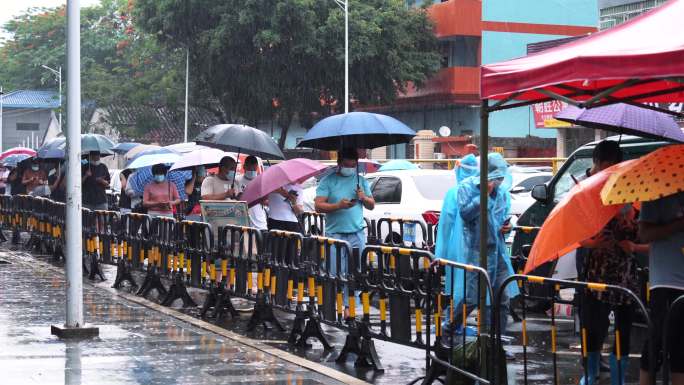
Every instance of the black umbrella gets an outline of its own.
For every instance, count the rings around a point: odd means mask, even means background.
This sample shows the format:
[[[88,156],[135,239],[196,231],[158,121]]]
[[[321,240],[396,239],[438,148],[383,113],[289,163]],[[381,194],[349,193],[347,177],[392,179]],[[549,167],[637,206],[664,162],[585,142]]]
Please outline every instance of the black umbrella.
[[[275,141],[266,133],[258,129],[246,125],[230,124],[220,124],[211,127],[201,133],[195,138],[195,142],[199,145],[217,148],[226,151],[249,154],[265,159],[284,159],[285,157]]]

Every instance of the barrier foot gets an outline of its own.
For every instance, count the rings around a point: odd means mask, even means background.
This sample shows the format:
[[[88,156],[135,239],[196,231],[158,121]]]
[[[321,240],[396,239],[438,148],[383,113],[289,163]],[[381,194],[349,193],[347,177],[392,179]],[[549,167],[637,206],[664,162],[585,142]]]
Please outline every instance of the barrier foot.
[[[421,385],[430,385],[434,383],[440,376],[446,372],[441,365],[437,364],[433,362],[430,367],[426,375],[421,383]]]
[[[96,254],[94,254],[90,256],[90,265],[88,277],[89,280],[94,281],[97,275],[102,280],[100,281],[105,281],[106,279],[104,276],[102,271],[100,265],[98,258]]]
[[[221,321],[226,314],[230,314],[231,318],[235,318],[239,317],[239,313],[234,307],[229,293],[224,287],[220,286],[218,289],[218,293],[214,307],[213,317],[214,317],[217,324]]]
[[[302,347],[308,347],[310,346],[307,342],[309,338],[315,338],[319,340],[323,345],[325,350],[331,350],[334,348],[332,346],[328,341],[324,333],[321,325],[320,318],[314,315],[313,311],[310,307],[306,321],[306,325],[297,342],[295,346]]]
[[[112,288],[119,289],[124,282],[129,282],[132,291],[139,286],[135,282],[130,269],[125,260],[120,259],[117,265],[117,272],[114,284],[113,284]]]
[[[277,328],[281,331],[285,331],[285,328],[280,323],[275,316],[271,304],[267,300],[263,292],[258,294],[253,313],[247,326],[247,331],[252,331],[258,324],[262,324],[265,330],[269,329],[267,324],[269,323]]]
[[[216,292],[217,288],[212,284],[210,287],[205,299],[204,303],[202,306],[200,313],[200,318],[205,319],[206,314],[211,307],[215,307],[215,306],[217,302],[217,294]]]
[[[14,245],[19,245],[20,241],[20,231],[15,229],[12,233],[11,243]]]
[[[9,241],[8,240],[5,236],[3,231],[1,229],[0,231],[0,243],[5,242]]]
[[[350,327],[344,346],[340,354],[336,360],[339,363],[345,362],[349,353],[356,354],[357,358],[354,365],[356,367],[368,367],[372,368],[376,371],[383,372],[384,370],[381,364],[367,325],[358,322],[353,319],[349,321]]]
[[[82,258],[82,265],[83,275],[88,276],[89,276],[90,272],[90,267],[88,261],[88,255],[84,255]]]
[[[58,246],[55,246],[53,253],[53,259],[57,261],[61,259],[64,259],[65,257],[61,246],[57,245]]]
[[[182,299],[183,305],[184,308],[191,307],[196,307],[197,305],[192,298],[191,298],[183,281],[183,278],[181,274],[178,273],[174,275],[173,281],[170,287],[166,296],[161,304],[164,306],[170,306],[178,299]]]
[[[161,281],[160,277],[155,268],[149,270],[142,287],[138,292],[141,297],[147,298],[148,294],[155,288],[160,297],[166,295],[167,291],[164,287]]]

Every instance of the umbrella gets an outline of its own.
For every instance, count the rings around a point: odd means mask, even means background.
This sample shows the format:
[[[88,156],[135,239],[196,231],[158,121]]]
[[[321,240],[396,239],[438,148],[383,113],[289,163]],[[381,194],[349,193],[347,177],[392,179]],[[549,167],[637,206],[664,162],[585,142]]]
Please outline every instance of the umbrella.
[[[545,221],[536,238],[526,264],[524,272],[526,274],[545,263],[558,258],[579,247],[579,243],[592,237],[600,232],[620,210],[622,206],[618,205],[605,206],[601,201],[600,192],[610,177],[629,167],[636,161],[632,160],[613,166],[579,182],[551,212]]]
[[[186,169],[202,165],[209,167],[213,167],[217,166],[222,158],[230,155],[223,151],[213,148],[206,148],[204,149],[196,150],[192,152],[182,155],[178,161],[172,166],[171,170]]]
[[[327,167],[319,162],[307,159],[297,158],[296,159],[288,160],[270,167],[263,173],[259,175],[251,182],[247,186],[242,195],[241,199],[247,202],[249,206],[253,206],[262,198],[282,187],[289,184],[301,182],[324,171]]]
[[[386,115],[364,112],[352,112],[350,113],[331,116],[320,121],[310,129],[299,144],[300,147],[308,147],[331,151],[345,147],[370,149],[400,143],[409,142],[416,134],[413,130],[399,120]]]
[[[627,167],[612,175],[601,192],[601,198],[604,204],[611,204],[650,201],[684,191],[684,145],[671,145],[659,149],[636,160]]]
[[[554,117],[559,120],[590,128],[611,131],[621,134],[626,134],[659,140],[665,139],[684,143],[684,133],[672,115],[628,104],[620,103],[595,108],[585,109],[570,105]]]
[[[170,149],[182,154],[189,153],[194,151],[208,148],[207,146],[199,145],[194,142],[182,142],[184,143],[179,143],[166,146],[164,148]]]
[[[141,145],[134,147],[124,154],[124,158],[128,160],[132,160],[135,156],[141,152],[151,149],[157,149],[161,147],[156,145],[151,145],[141,144]]]
[[[30,156],[34,156],[36,155],[36,151],[32,149],[23,147],[14,147],[16,148],[12,148],[5,151],[0,154],[0,160],[2,160],[11,155],[22,154],[26,154]]]
[[[137,194],[143,194],[146,185],[153,182],[153,175],[151,171],[151,167],[144,167],[139,169],[129,177],[127,182]],[[185,192],[185,182],[193,177],[191,171],[185,171],[175,170],[167,173],[167,177],[170,182],[176,185],[181,200],[187,200],[187,195]]]
[[[122,142],[124,143],[119,143],[115,146],[112,149],[113,152],[117,154],[122,154],[122,155],[126,153],[133,148],[134,148],[141,145],[140,143],[134,142]]]
[[[38,150],[36,156],[41,159],[65,159],[65,153],[66,143],[64,137],[58,137],[50,140],[44,143]]]
[[[17,164],[22,161],[26,159],[30,158],[33,156],[23,153],[16,153],[5,157],[1,160],[3,166],[6,167],[17,167]]]
[[[400,159],[392,160],[382,165],[379,170],[380,172],[387,171],[410,170],[416,170],[420,168],[416,165],[406,160]]]
[[[104,155],[113,155],[112,149],[115,145],[115,143],[105,136],[100,134],[81,134],[81,153],[97,152]]]
[[[127,163],[127,167],[134,161],[139,158],[143,156],[152,155],[160,155],[171,154],[181,156],[178,153],[170,149],[160,147],[156,146],[152,146],[144,149],[135,153],[135,154],[130,157],[127,156],[130,152],[126,154],[127,159],[128,159]]]
[[[151,166],[158,164],[172,164],[176,162],[180,159],[180,155],[173,153],[163,153],[161,154],[148,154],[137,157],[133,160],[129,162],[126,167],[128,169],[134,169]]]
[[[285,157],[275,141],[263,131],[257,129],[246,125],[230,124],[215,125],[200,133],[195,139],[197,144],[221,149],[225,151],[230,151],[240,153],[244,153],[266,159],[284,159]]]

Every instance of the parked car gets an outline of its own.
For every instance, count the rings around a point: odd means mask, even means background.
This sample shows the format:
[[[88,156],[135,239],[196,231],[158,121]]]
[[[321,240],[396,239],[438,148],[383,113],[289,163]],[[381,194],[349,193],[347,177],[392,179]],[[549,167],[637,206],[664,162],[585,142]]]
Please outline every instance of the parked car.
[[[537,185],[532,189],[531,195],[535,202],[518,219],[517,224],[523,226],[531,226],[536,227],[541,226],[546,218],[557,203],[564,198],[575,184],[577,179],[585,175],[587,169],[591,168],[593,164],[592,157],[593,151],[598,142],[591,142],[579,148],[571,155],[552,179],[546,183]],[[608,138],[610,140],[619,141],[624,154],[624,160],[638,158],[670,143],[631,136],[623,136],[621,138],[617,136]],[[569,258],[561,258],[562,263],[551,263],[540,266],[534,273],[539,275],[566,278],[571,277],[575,268],[574,262]],[[513,240],[512,255],[523,255],[523,246],[533,244],[536,232],[526,233],[518,232]]]
[[[510,168],[513,180],[511,192],[511,215],[518,217],[524,213],[536,201],[531,197],[531,192],[534,186],[547,183],[552,178],[553,174],[549,171],[540,171],[540,168],[534,167],[529,167],[513,166]]]

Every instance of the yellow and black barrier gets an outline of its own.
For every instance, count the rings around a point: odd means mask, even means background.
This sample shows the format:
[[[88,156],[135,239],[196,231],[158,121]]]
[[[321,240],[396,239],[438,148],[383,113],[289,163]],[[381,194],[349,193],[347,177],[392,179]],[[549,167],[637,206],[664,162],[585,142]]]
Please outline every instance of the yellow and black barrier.
[[[481,267],[442,259],[437,259],[432,262],[429,268],[426,285],[430,292],[426,297],[426,376],[413,381],[414,384],[422,379],[422,384],[431,384],[441,376],[446,376],[445,383],[449,383],[462,376],[465,380],[490,385],[493,381],[493,361],[481,352],[494,349],[493,328],[491,323],[483,325],[486,304],[480,303],[482,288],[486,291],[487,297],[491,300],[494,294],[488,272]],[[470,306],[474,306],[477,313],[476,336],[467,338],[467,320]],[[477,351],[476,357],[468,357],[469,344],[474,344]],[[458,287],[462,290],[460,294],[461,303],[454,303],[454,294]],[[454,330],[461,327],[461,338],[455,337]],[[435,338],[434,345],[431,341],[433,329]],[[473,304],[468,304],[469,298],[474,298]]]
[[[684,295],[677,298],[671,303],[667,314],[664,318],[662,346],[663,362],[663,370],[662,385],[670,385],[670,352],[672,349],[672,343],[678,342],[671,339],[670,332],[673,328],[681,328],[684,321]],[[649,363],[654,360],[655,355],[651,353]],[[657,329],[660,325],[654,325]],[[652,349],[651,352],[652,353],[657,349]]]
[[[325,214],[314,212],[305,212],[300,215],[304,234],[306,236],[325,236]]]
[[[429,250],[434,244],[434,238],[424,222],[419,220],[408,218],[383,217],[377,220],[375,234],[377,240],[376,244],[400,247],[407,247],[415,249]]]
[[[147,259],[146,274],[143,282],[137,294],[146,298],[152,290],[156,290],[158,297],[163,302],[167,295],[168,291],[161,281],[161,276],[166,274],[168,270],[168,262],[174,260],[170,253],[175,253],[176,226],[177,224],[176,219],[164,217],[153,217],[150,221],[150,227],[145,249],[145,255]],[[143,257],[141,253],[141,262]]]
[[[528,352],[529,340],[527,326],[527,294],[531,285],[539,285],[548,287],[551,293],[549,297],[552,307],[550,314],[551,323],[550,334],[550,352],[552,356],[553,384],[559,384],[559,377],[557,360],[558,348],[558,330],[555,315],[555,303],[559,297],[560,290],[568,288],[574,289],[579,294],[580,330],[580,338],[581,354],[585,378],[589,376],[588,365],[587,331],[584,313],[582,307],[586,297],[591,292],[600,292],[621,294],[629,298],[636,309],[641,312],[647,323],[649,331],[653,327],[649,313],[641,300],[631,290],[618,286],[600,283],[596,283],[555,279],[538,276],[516,274],[509,277],[501,283],[495,294],[493,312],[495,329],[496,354],[503,354],[502,332],[498,320],[502,303],[506,297],[505,292],[508,285],[515,283],[521,288],[522,304],[522,333],[521,338],[523,365],[523,384],[529,384]],[[628,359],[629,352],[621,350],[621,333],[626,333],[630,331],[621,331],[616,322],[615,333],[616,344],[615,351],[619,378],[623,378],[621,360]],[[655,360],[650,360],[650,367],[651,379],[655,379]],[[653,341],[649,340],[649,349],[652,353],[654,348]],[[501,376],[500,372],[495,372],[495,382]],[[501,356],[496,358],[504,360]],[[588,313],[586,316],[591,317]]]
[[[132,274],[132,270],[142,268],[146,246],[151,231],[150,226],[151,219],[148,215],[136,213],[127,213],[120,216],[118,233],[115,241],[117,272],[113,288],[121,289],[123,282],[128,282],[131,289],[134,290],[139,287]]]

